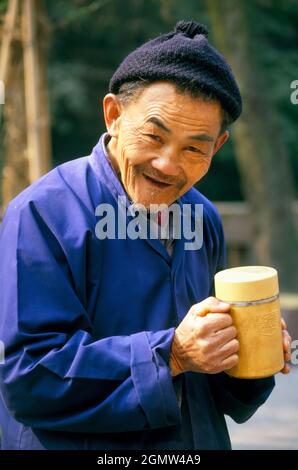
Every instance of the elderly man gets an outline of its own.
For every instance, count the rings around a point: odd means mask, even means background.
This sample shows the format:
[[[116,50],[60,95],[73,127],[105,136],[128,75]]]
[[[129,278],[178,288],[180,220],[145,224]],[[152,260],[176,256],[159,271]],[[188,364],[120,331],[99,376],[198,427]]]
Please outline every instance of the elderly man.
[[[172,32],[153,39],[128,55],[113,76],[103,104],[107,131],[88,157],[77,159],[57,167],[20,194],[8,207],[1,231],[1,313],[0,338],[5,344],[5,363],[0,367],[3,404],[1,408],[2,448],[11,449],[230,449],[230,444],[224,413],[240,423],[248,419],[267,398],[274,386],[274,378],[243,380],[232,378],[224,372],[237,363],[238,342],[227,304],[213,298],[213,275],[225,267],[225,243],[220,218],[214,206],[192,186],[205,175],[215,154],[228,138],[227,126],[241,115],[241,98],[230,68],[220,54],[208,43],[206,28],[194,22],[180,21]],[[150,213],[156,214],[154,236],[138,236],[138,230],[122,230],[133,222],[138,206],[145,222],[150,224]],[[179,218],[190,220],[201,233],[201,243],[186,247],[185,232],[179,233]],[[164,210],[155,209],[174,206],[181,209],[167,218],[167,237],[161,234]],[[115,226],[112,235],[102,229],[112,221]],[[203,207],[202,224],[195,225],[201,214],[194,209]],[[100,219],[103,206],[109,217]],[[284,331],[285,349],[290,336]]]

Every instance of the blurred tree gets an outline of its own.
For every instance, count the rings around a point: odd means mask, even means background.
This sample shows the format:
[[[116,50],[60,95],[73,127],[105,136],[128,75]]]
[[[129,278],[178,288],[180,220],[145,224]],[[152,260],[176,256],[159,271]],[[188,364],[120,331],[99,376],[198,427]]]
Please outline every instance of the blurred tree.
[[[261,72],[255,59],[253,47],[257,47],[255,34],[251,27],[254,16],[252,9],[256,4],[238,0],[205,0],[208,10],[216,45],[226,56],[236,74],[241,89],[244,102],[244,109],[241,119],[236,123],[233,131],[236,155],[240,171],[245,196],[251,206],[252,211],[254,248],[257,262],[266,265],[273,265],[279,270],[282,289],[296,290],[298,283],[298,268],[296,257],[298,242],[292,212],[292,206],[295,192],[288,157],[284,143],[281,137],[280,127],[268,96],[268,84],[263,80],[266,75]]]
[[[108,88],[109,78],[121,60],[128,52],[155,35],[169,30],[180,18],[191,18],[208,24],[209,20],[205,7],[204,0],[189,0],[185,3],[178,0],[126,0],[124,9],[122,0],[55,0],[57,1],[44,0],[49,21],[51,33],[49,56],[48,77],[51,110],[53,151],[54,165],[75,157],[89,153],[91,147],[97,140],[104,127],[101,110],[101,101]],[[252,45],[254,58],[258,58],[268,78],[266,83],[272,106],[282,123],[283,138],[291,157],[291,163],[298,188],[298,160],[297,156],[298,138],[296,127],[298,106],[293,106],[289,99],[289,83],[298,77],[298,67],[296,46],[298,39],[298,10],[296,0],[281,2],[274,0],[252,0],[253,6],[253,17],[258,20],[250,22],[251,33],[256,39]],[[244,196],[240,183],[239,171],[235,163],[235,150],[230,139],[214,160],[208,173],[198,184],[198,188],[212,200],[243,200]],[[6,9],[7,0],[0,0],[0,16]]]
[[[46,29],[46,21],[42,11],[42,0],[25,0],[21,1],[11,0],[7,3],[6,13],[4,20],[1,48],[1,74],[5,83],[6,93],[6,101],[3,107],[4,121],[3,169],[2,196],[3,209],[9,201],[30,183],[49,170],[50,150],[49,117],[47,102],[47,97],[45,64],[47,40]],[[7,37],[13,39],[8,42]]]
[[[4,147],[2,193],[3,207],[5,207],[11,199],[29,184],[28,163],[26,156],[26,130],[24,89],[23,58],[21,42],[15,40],[11,51],[10,64],[6,87],[6,100],[4,108],[3,106],[5,123],[4,136]]]
[[[9,2],[1,2],[1,7],[3,22],[1,39],[0,60],[0,78],[5,82],[5,89],[6,101],[1,110],[5,119],[5,127],[3,135],[4,141],[3,155],[7,157],[10,155],[10,158],[3,158],[2,165],[2,193],[3,205],[6,205],[11,199],[15,195],[28,185],[27,170],[27,162],[24,157],[26,149],[26,138],[24,112],[24,100],[23,65],[22,49],[20,40],[16,40],[16,33],[20,34],[20,22],[18,16],[19,8],[19,4],[18,0],[14,0]]]

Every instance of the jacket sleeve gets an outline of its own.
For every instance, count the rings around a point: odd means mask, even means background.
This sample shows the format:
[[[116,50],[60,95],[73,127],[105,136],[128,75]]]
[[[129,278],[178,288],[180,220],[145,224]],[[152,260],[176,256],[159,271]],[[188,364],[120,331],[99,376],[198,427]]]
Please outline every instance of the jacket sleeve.
[[[232,419],[238,423],[246,422],[267,399],[275,386],[275,381],[274,376],[262,379],[240,379],[231,377],[224,372],[218,374],[208,375],[208,379],[218,407],[225,414],[229,415]],[[214,273],[227,268],[227,256],[225,239],[221,221],[218,219],[218,243],[215,257],[216,263]],[[211,289],[210,295],[215,295],[213,282]]]
[[[131,431],[170,426],[179,423],[181,418],[168,363],[174,328],[158,331],[143,331],[127,336],[117,336],[93,339],[91,319],[76,294],[64,251],[55,234],[31,204],[18,211],[11,207],[4,220],[0,236],[0,247],[2,259],[0,267],[0,339],[5,343],[5,363],[0,366],[0,379],[1,391],[7,406],[16,419],[29,426],[41,429],[90,433]]]
[[[223,413],[231,417],[235,422],[242,423],[248,420],[267,399],[275,386],[275,381],[274,376],[261,379],[240,379],[228,376],[225,372],[208,376],[209,382],[214,395],[217,406]]]

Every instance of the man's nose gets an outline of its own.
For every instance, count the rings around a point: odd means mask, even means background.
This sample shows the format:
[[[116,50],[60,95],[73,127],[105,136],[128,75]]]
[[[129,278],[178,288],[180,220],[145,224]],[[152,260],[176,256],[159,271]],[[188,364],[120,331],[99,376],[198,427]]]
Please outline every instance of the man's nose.
[[[159,155],[153,158],[151,162],[151,166],[155,169],[166,175],[171,176],[178,176],[181,172],[179,165],[178,158],[177,154],[169,152],[164,152]]]

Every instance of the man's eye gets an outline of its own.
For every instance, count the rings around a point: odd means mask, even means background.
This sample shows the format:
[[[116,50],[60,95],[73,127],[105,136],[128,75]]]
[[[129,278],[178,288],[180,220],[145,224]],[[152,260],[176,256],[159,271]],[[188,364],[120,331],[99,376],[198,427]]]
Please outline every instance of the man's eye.
[[[193,152],[200,153],[202,154],[203,152],[199,149],[195,147],[191,146],[190,146],[185,149],[188,151]]]
[[[162,142],[161,138],[157,135],[153,134],[147,134],[148,137],[153,140],[157,142]]]

